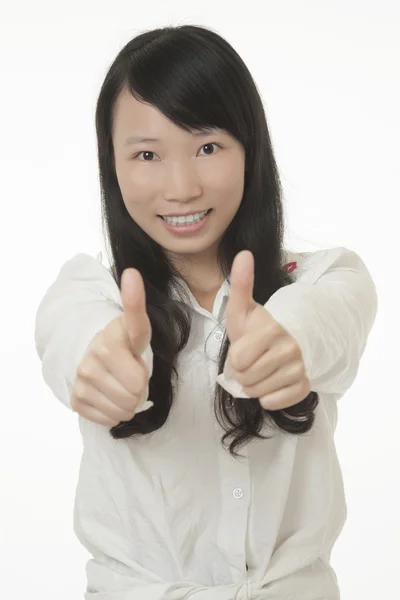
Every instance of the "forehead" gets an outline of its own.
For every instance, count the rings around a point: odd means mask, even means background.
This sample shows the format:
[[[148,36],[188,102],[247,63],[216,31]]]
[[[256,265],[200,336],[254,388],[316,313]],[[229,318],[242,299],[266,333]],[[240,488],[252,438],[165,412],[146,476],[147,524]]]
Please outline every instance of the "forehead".
[[[191,139],[194,135],[196,137],[210,133],[224,132],[216,127],[210,128],[206,128],[198,133],[196,132],[191,133],[180,128],[172,122],[156,108],[149,104],[139,101],[128,92],[124,91],[120,95],[115,104],[114,113],[113,134],[115,141],[124,146],[129,145],[144,138],[148,141],[152,138],[157,141],[161,141],[169,136]]]
[[[166,119],[156,108],[149,104],[137,100],[132,94],[125,90],[123,90],[117,99],[114,110],[114,116],[115,120],[127,120],[140,123],[143,118],[144,120],[161,118]]]

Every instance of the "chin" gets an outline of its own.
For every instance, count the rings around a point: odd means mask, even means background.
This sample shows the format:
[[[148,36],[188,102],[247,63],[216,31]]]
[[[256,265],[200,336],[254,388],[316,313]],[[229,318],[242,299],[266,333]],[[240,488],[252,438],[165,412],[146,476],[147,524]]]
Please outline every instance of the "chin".
[[[175,244],[171,244],[165,245],[161,244],[164,250],[178,254],[183,254],[187,255],[192,254],[196,254],[208,251],[213,244],[211,243],[207,243],[203,240],[182,240],[182,242]]]

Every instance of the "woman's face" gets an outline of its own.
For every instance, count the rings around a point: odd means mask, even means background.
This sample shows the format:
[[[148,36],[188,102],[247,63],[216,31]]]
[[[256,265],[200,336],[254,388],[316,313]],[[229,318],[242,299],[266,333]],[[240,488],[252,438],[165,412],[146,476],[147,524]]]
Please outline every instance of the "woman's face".
[[[184,131],[171,122],[153,106],[138,101],[125,90],[119,97],[115,107],[113,138],[117,179],[127,211],[136,223],[171,256],[194,258],[194,254],[206,257],[215,256],[219,240],[237,212],[242,199],[244,184],[245,151],[242,145],[227,132],[218,129],[198,135]],[[186,232],[168,229],[161,216],[172,213],[178,215],[201,212],[212,208],[197,231]],[[133,137],[142,138],[157,138],[157,141],[141,141],[128,140]]]

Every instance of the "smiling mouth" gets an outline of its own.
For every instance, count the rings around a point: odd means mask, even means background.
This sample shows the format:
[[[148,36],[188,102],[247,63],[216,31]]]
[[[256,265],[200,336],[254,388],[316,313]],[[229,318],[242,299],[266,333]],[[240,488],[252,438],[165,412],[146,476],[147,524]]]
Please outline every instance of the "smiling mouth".
[[[171,222],[172,218],[178,221],[178,219],[183,217],[187,225],[188,224],[194,223],[208,215],[211,211],[212,210],[211,208],[205,211],[200,211],[186,215],[180,215],[168,216],[158,215],[156,216],[160,218],[167,222]],[[203,216],[199,219],[199,217],[197,216],[194,219],[194,215],[198,215],[202,214],[201,215]],[[193,220],[186,220],[190,218],[191,216]]]

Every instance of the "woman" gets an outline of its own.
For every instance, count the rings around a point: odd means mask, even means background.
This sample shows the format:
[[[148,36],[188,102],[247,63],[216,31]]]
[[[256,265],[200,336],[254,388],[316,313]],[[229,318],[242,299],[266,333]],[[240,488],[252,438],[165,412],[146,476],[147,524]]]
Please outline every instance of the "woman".
[[[331,550],[346,520],[346,503],[334,442],[338,401],[354,382],[377,310],[376,289],[366,266],[354,251],[341,247],[306,253],[291,253],[283,248],[284,224],[281,185],[261,99],[247,67],[231,46],[211,29],[187,25],[144,32],[122,48],[106,75],[97,103],[96,122],[103,216],[112,258],[110,268],[88,255],[78,254],[65,264],[39,306],[36,319],[36,344],[46,382],[61,401],[78,413],[84,447],[75,505],[75,534],[94,557],[88,562],[86,600],[216,600],[339,599],[337,580],[330,563]]]

